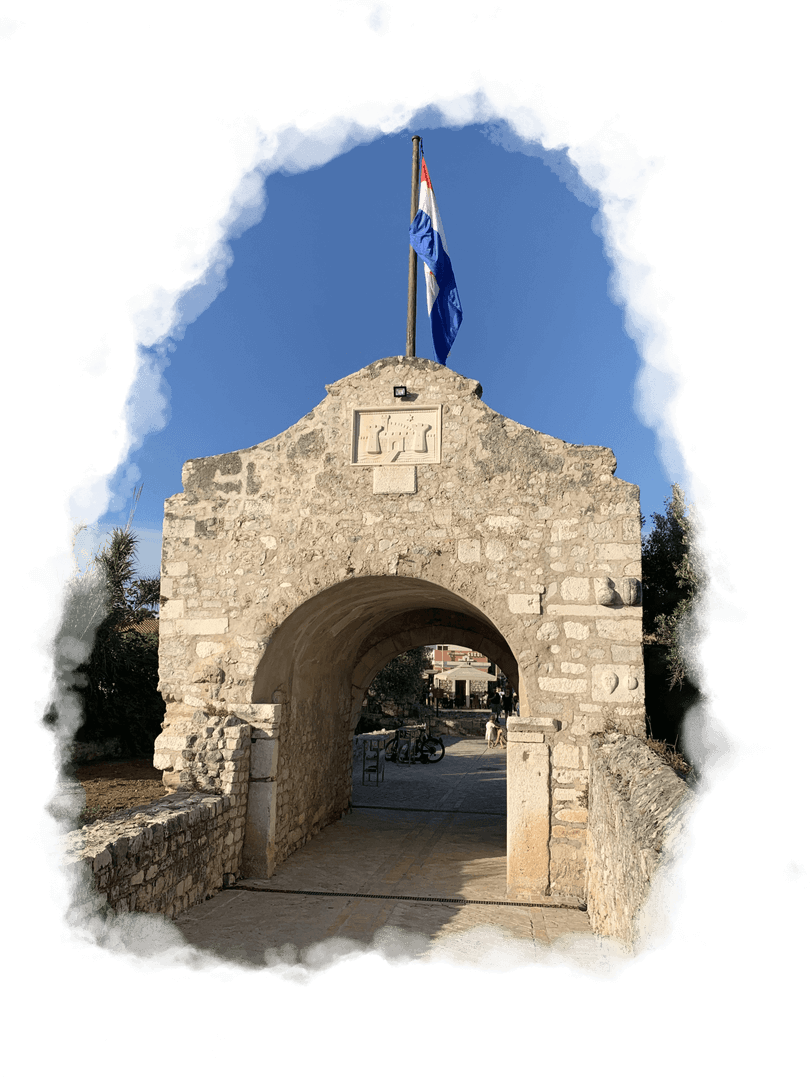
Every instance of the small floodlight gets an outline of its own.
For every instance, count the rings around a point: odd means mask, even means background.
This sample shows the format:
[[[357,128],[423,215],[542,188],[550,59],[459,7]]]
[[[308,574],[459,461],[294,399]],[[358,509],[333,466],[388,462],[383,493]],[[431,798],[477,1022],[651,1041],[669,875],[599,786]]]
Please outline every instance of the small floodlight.
[[[396,398],[407,398],[407,386],[395,386],[393,389],[395,399]]]

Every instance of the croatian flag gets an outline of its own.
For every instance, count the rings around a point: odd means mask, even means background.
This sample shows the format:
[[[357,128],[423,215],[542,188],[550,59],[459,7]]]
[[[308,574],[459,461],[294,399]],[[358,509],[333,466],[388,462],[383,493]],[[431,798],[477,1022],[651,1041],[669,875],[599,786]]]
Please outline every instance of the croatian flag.
[[[424,262],[427,291],[427,303],[436,357],[439,363],[445,364],[462,320],[462,311],[439,212],[424,157],[422,163],[419,209],[410,227],[410,244]]]

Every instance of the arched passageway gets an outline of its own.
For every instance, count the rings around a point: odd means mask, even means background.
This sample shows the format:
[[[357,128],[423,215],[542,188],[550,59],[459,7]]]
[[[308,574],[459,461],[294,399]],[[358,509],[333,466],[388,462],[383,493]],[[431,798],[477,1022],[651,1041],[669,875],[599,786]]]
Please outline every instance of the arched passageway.
[[[273,862],[280,862],[310,836],[345,812],[351,796],[352,738],[364,696],[376,674],[393,658],[411,648],[448,638],[492,657],[514,685],[519,685],[518,663],[505,638],[487,615],[470,602],[435,583],[417,578],[358,577],[338,584],[307,600],[279,626],[257,666],[252,702],[281,705],[284,713],[278,732],[278,759],[274,825]]]

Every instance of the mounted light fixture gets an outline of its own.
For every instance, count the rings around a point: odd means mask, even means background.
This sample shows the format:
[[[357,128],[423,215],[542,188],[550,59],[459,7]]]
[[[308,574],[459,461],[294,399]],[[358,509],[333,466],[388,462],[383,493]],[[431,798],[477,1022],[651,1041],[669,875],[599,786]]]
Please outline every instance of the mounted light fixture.
[[[403,399],[407,397],[407,386],[394,386],[393,391],[395,398]]]

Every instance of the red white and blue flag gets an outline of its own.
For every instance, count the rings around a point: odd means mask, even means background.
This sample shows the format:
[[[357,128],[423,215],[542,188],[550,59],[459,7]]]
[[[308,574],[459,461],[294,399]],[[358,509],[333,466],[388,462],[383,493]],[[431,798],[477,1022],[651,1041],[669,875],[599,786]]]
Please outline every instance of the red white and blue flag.
[[[447,249],[446,241],[433,189],[425,161],[423,156],[418,211],[410,227],[410,244],[425,264],[428,309],[436,358],[440,364],[445,364],[462,320],[462,312],[455,280]]]

